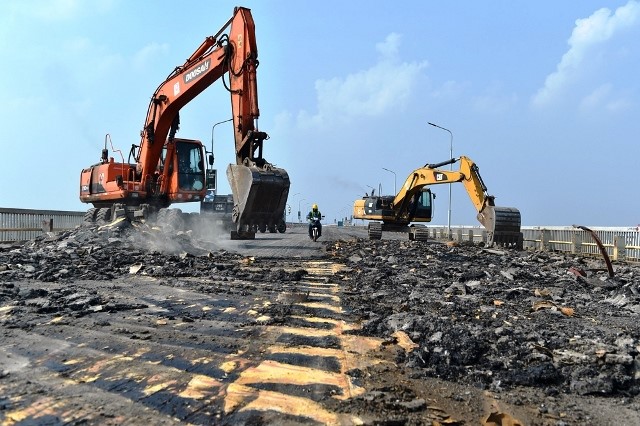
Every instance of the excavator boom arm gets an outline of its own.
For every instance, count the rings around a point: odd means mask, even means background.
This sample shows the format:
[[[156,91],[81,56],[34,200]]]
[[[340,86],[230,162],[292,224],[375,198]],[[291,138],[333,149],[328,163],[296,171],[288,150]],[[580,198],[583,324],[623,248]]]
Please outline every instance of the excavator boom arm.
[[[247,135],[253,133],[255,119],[259,117],[256,82],[257,52],[255,37],[255,25],[249,9],[237,7],[233,16],[214,36],[207,37],[182,66],[177,67],[170,75],[156,90],[150,102],[144,127],[141,133],[141,142],[137,162],[138,172],[147,177],[155,170],[166,140],[171,141],[180,124],[177,119],[179,110],[228,72],[230,81],[228,89],[231,93],[235,138],[236,163],[241,165],[245,158],[254,157],[253,145],[247,141]],[[230,26],[229,35],[222,34]]]
[[[233,115],[236,161],[238,165],[258,159],[262,159],[262,141],[268,137],[264,132],[256,132],[256,121],[259,117],[258,98],[256,71],[259,64],[254,22],[249,9],[237,8],[236,19],[242,22],[242,25],[232,25],[229,40],[234,52],[231,56],[230,69],[230,84]]]
[[[227,167],[227,176],[233,193],[234,203],[232,218],[238,229],[238,233],[251,234],[252,230],[266,226],[273,230],[282,222],[290,183],[287,172],[268,163],[263,156],[263,143],[269,136],[255,127],[259,115],[256,70],[259,64],[254,22],[249,8],[235,7],[233,16],[217,34],[206,39],[181,67],[176,68],[169,78],[158,87],[150,103],[140,146],[137,170],[145,185],[155,171],[166,140],[167,150],[171,150],[171,143],[179,125],[178,113],[180,109],[217,80],[221,78],[230,94],[234,127],[235,163]],[[170,173],[169,168],[164,168],[165,175]],[[229,27],[228,35],[222,33]],[[228,83],[223,79],[228,74]]]
[[[397,216],[403,215],[407,208],[411,199],[426,186],[440,184],[448,184],[462,182],[474,206],[479,214],[485,207],[489,199],[493,198],[487,194],[487,189],[479,173],[478,167],[472,160],[462,155],[458,160],[454,159],[436,164],[428,164],[421,168],[415,170],[408,176],[400,190],[393,201],[393,205],[397,207]],[[460,166],[458,171],[451,171],[437,168],[460,161]]]

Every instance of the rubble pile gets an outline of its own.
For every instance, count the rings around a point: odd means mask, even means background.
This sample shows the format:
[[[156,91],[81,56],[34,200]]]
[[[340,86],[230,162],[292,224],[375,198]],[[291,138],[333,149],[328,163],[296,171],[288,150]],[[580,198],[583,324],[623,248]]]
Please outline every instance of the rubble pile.
[[[126,274],[142,272],[151,276],[179,277],[184,276],[204,276],[211,275],[213,271],[221,278],[234,272],[226,269],[235,267],[235,263],[241,256],[221,250],[212,252],[197,246],[197,240],[184,232],[167,234],[160,230],[124,221],[122,226],[110,227],[82,227],[59,234],[49,233],[31,241],[13,246],[4,245],[0,251],[0,282],[30,279],[45,282],[69,282],[77,280],[107,281]]]
[[[350,267],[342,277],[345,291],[344,301],[364,320],[364,333],[389,338],[394,332],[404,331],[417,346],[399,361],[412,371],[411,376],[440,378],[494,391],[507,390],[516,386],[541,387],[549,395],[560,393],[608,396],[636,396],[640,391],[640,266],[615,265],[615,276],[609,277],[602,259],[578,257],[541,252],[517,252],[470,246],[450,246],[442,244],[419,244],[407,241],[376,241],[337,242],[332,253]]]
[[[188,281],[187,278],[204,278],[211,282],[228,283],[234,280],[234,285],[226,290],[240,292],[258,281],[281,283],[299,280],[307,273],[303,270],[288,272],[278,268],[262,269],[258,267],[246,268],[254,262],[238,254],[221,249],[211,251],[189,232],[164,232],[159,229],[125,221],[117,226],[86,226],[62,233],[49,233],[34,240],[12,244],[0,244],[0,303],[27,307],[19,313],[15,307],[10,321],[3,321],[4,326],[24,327],[30,323],[28,313],[65,315],[79,317],[98,312],[113,312],[143,308],[147,306],[120,299],[116,286],[108,283],[135,274],[161,279],[163,285],[178,287],[196,287],[201,293],[214,293],[220,290],[217,286],[207,286]],[[98,292],[94,282],[102,283]]]

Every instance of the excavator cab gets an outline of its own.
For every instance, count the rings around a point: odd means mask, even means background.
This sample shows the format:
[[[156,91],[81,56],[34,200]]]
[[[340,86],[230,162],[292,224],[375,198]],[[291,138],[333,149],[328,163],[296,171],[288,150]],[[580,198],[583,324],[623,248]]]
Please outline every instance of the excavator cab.
[[[205,169],[202,144],[199,141],[186,139],[175,139],[173,146],[163,151],[163,156],[167,158],[160,158],[164,163],[165,167],[169,167],[168,175],[169,179],[168,184],[168,197],[171,202],[198,201],[204,198],[206,189],[205,186]]]
[[[201,145],[192,143],[186,141],[176,142],[176,148],[178,163],[177,171],[178,181],[178,188],[184,191],[203,190],[205,178],[205,174]]]
[[[414,196],[409,207],[409,213],[411,218],[411,222],[430,222],[432,219],[432,201],[433,195],[430,189],[424,188]]]
[[[432,219],[432,203],[433,195],[430,189],[424,188],[414,194],[408,202],[407,208],[402,210],[398,216],[398,209],[393,204],[395,197],[394,195],[378,196],[366,196],[356,202],[354,206],[354,215],[357,217],[371,217],[389,224],[394,223],[401,223],[405,225],[411,222],[430,222]]]

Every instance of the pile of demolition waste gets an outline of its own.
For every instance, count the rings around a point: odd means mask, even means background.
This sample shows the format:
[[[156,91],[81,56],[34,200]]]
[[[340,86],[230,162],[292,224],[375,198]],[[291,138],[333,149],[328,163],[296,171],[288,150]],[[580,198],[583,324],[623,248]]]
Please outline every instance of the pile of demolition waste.
[[[143,224],[123,221],[113,226],[103,226],[79,227],[73,230],[61,233],[48,233],[33,240],[13,245],[5,244],[0,245],[0,282],[29,279],[46,282],[68,282],[76,280],[108,280],[143,269],[148,276],[202,276],[209,273],[211,268],[225,269],[226,262],[237,260],[240,256],[221,250],[212,252],[198,245],[198,240],[192,237],[191,232],[166,233]]]
[[[427,377],[443,379],[495,391],[521,386],[541,388],[549,395],[564,394],[632,397],[640,394],[640,267],[627,264],[614,264],[615,274],[610,277],[602,259],[581,257],[545,252],[510,251],[472,246],[416,243],[408,241],[358,241],[334,243],[333,254],[349,267],[341,276],[346,304],[363,320],[364,333],[389,339],[394,332],[403,331],[411,338],[414,347],[400,362],[410,369],[414,378]]]
[[[165,286],[185,286],[184,279],[197,278],[210,285],[199,285],[199,291],[210,294],[221,290],[211,283],[222,283],[227,290],[242,291],[243,287],[252,286],[254,281],[264,281],[278,283],[300,280],[305,271],[286,272],[278,267],[262,270],[258,267],[246,268],[250,261],[246,257],[221,249],[207,250],[215,245],[201,241],[189,232],[167,232],[138,223],[123,221],[112,226],[84,226],[61,233],[48,233],[33,240],[11,244],[0,244],[0,302],[13,306],[27,306],[27,310],[14,310],[12,317],[14,327],[30,323],[28,313],[49,314],[66,314],[78,317],[101,311],[112,312],[146,307],[138,303],[122,300],[118,295],[118,281],[132,275],[142,275],[159,280]],[[98,294],[90,283],[95,281],[105,282]]]

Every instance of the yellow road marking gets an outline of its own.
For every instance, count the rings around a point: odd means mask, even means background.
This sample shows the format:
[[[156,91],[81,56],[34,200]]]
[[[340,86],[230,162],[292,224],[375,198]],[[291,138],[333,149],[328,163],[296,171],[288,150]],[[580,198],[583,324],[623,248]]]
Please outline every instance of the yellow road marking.
[[[194,399],[198,400],[218,394],[222,384],[217,380],[211,377],[203,375],[194,375],[184,390],[178,394],[181,397]]]
[[[342,373],[333,373],[322,370],[288,364],[284,364],[276,361],[269,360],[261,362],[258,366],[244,370],[234,384],[248,385],[262,383],[270,383],[296,385],[301,386],[319,384],[335,386],[343,390],[342,395],[334,395],[333,397],[340,400],[345,400],[363,394],[365,390],[358,386],[352,384],[350,378],[346,375]]]
[[[343,320],[338,320],[331,318],[312,317],[294,316],[290,316],[293,318],[305,321],[311,323],[311,324],[316,323],[328,323],[332,324],[336,327],[339,327],[342,332],[346,331],[357,330],[361,330],[361,325],[357,324],[348,323]]]
[[[293,334],[303,336],[318,337],[322,337],[335,336],[336,334],[334,330],[320,329],[301,327],[279,326],[268,326],[267,331],[278,332],[281,334]]]
[[[243,401],[250,400],[251,402],[242,407],[239,411],[257,410],[264,411],[275,411],[296,416],[305,417],[327,425],[361,425],[365,423],[362,420],[355,416],[344,414],[339,414],[330,412],[321,407],[318,403],[306,398],[291,396],[272,391],[258,390],[232,382],[227,389],[227,395],[224,408],[226,414],[235,410]]]
[[[325,309],[331,311],[340,315],[343,311],[341,307],[342,306],[336,306],[324,303],[318,302],[307,302],[305,303],[299,303],[296,305],[304,306],[309,308],[320,309]]]
[[[72,419],[64,416],[65,412],[62,410],[66,408],[64,402],[56,401],[52,398],[46,397],[36,401],[30,406],[24,409],[11,411],[6,413],[2,426],[12,426],[28,419],[32,421],[39,418],[51,416],[52,418],[60,417],[63,423],[69,422]]]

